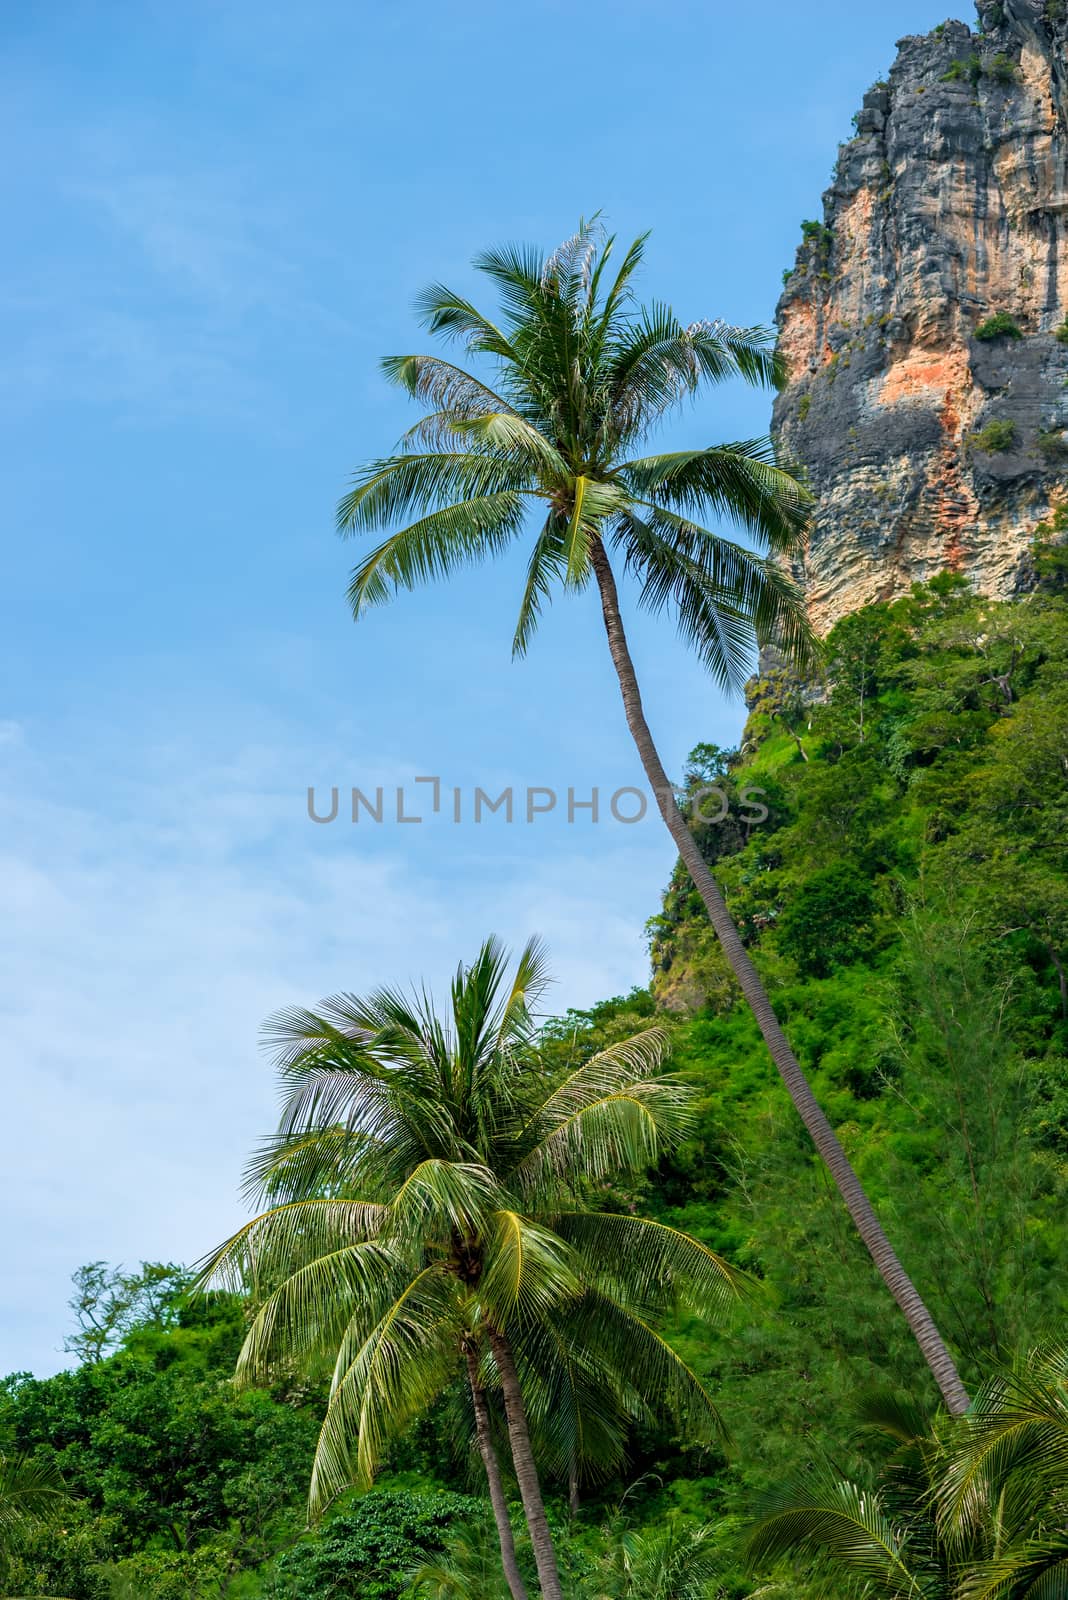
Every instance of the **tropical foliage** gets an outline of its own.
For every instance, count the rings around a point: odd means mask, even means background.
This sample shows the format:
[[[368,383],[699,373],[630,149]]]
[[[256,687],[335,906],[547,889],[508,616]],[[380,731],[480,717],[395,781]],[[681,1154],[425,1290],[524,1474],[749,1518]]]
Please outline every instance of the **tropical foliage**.
[[[888,1600],[1052,1600],[1068,1592],[1068,1346],[1033,1351],[1017,1369],[997,1376],[981,1388],[969,1417],[933,1431],[913,1408],[888,1399],[870,1404],[865,1421],[889,1438],[893,1452],[878,1474],[876,1486],[817,1475],[763,1518],[748,1540],[749,1560],[759,1568],[785,1559],[804,1564],[815,1583],[836,1595],[878,1596]]]
[[[830,639],[826,693],[800,708],[789,682],[753,684],[742,754],[698,748],[688,781],[719,784],[730,801],[724,822],[694,829],[823,1103],[885,1217],[902,1258],[925,1284],[975,1397],[975,1421],[958,1430],[929,1417],[916,1349],[896,1324],[776,1081],[687,874],[675,874],[652,926],[653,986],[541,1027],[530,1041],[546,1083],[654,1028],[666,1037],[673,1077],[692,1092],[685,1130],[649,1171],[594,1183],[595,1207],[675,1227],[768,1284],[726,1334],[678,1308],[658,1323],[729,1424],[734,1448],[698,1447],[655,1407],[621,1417],[623,1453],[599,1470],[585,1462],[576,1511],[570,1512],[568,1428],[529,1389],[531,1434],[565,1595],[618,1578],[621,1541],[713,1539],[723,1593],[816,1593],[827,1581],[796,1554],[783,1569],[746,1575],[735,1548],[760,1502],[791,1484],[854,1483],[918,1551],[930,1537],[969,1541],[980,1582],[995,1581],[986,1511],[999,1484],[1031,1489],[1037,1559],[1050,1515],[1064,1525],[1056,1443],[1064,1377],[1046,1354],[1004,1370],[1005,1351],[1032,1349],[1063,1320],[1068,1117],[1068,1007],[1060,979],[1068,943],[1068,873],[1065,860],[1068,630],[1058,569],[1043,568],[1046,589],[1010,606],[978,601],[953,579],[847,619]],[[50,1526],[27,1525],[8,1580],[12,1593],[86,1600],[280,1600],[374,1584],[391,1600],[407,1597],[417,1568],[456,1569],[496,1600],[501,1566],[463,1363],[421,1420],[385,1440],[376,1489],[347,1491],[315,1530],[306,1528],[306,1493],[330,1382],[281,1359],[267,1387],[236,1392],[227,1381],[249,1329],[249,1303],[228,1294],[188,1301],[139,1304],[113,1350],[50,1379],[10,1378],[0,1392],[0,1434],[10,1455],[53,1464],[73,1498]],[[532,1595],[536,1577],[510,1457],[498,1375],[488,1357],[480,1367],[522,1577]],[[940,1522],[896,1502],[907,1434],[933,1452]],[[889,1387],[910,1401],[908,1428],[856,1431],[857,1397]],[[951,1485],[974,1472],[977,1525],[959,1521]],[[828,874],[847,870],[854,892],[838,901],[824,892]],[[345,1171],[327,1162],[313,1180],[340,1197]],[[769,815],[755,823],[739,797],[756,784]],[[270,1203],[289,1204],[284,1162]],[[623,1523],[608,1511],[633,1479]],[[848,1595],[849,1575],[836,1568],[833,1592]],[[805,925],[825,958],[814,971]],[[117,1276],[103,1273],[102,1293],[120,1294]]]

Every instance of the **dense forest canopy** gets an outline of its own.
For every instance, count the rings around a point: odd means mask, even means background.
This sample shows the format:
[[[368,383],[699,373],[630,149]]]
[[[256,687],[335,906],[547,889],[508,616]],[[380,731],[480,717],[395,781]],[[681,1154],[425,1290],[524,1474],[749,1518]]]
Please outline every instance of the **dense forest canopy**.
[[[1062,549],[1039,550],[1036,592],[1013,604],[979,600],[951,576],[843,619],[828,640],[827,683],[816,693],[773,664],[749,688],[750,715],[739,752],[696,747],[685,783],[723,793],[692,824],[820,1099],[953,1349],[968,1385],[1063,1326],[1068,1114],[1068,618]],[[692,1136],[641,1183],[613,1186],[601,1197],[609,1209],[640,1212],[693,1234],[764,1284],[723,1332],[682,1318],[673,1343],[709,1383],[732,1436],[730,1446],[694,1449],[667,1427],[632,1430],[625,1465],[600,1483],[547,1483],[565,1582],[583,1594],[622,1595],[636,1578],[605,1567],[605,1538],[672,1537],[695,1573],[708,1556],[727,1592],[746,1593],[741,1537],[767,1495],[816,1470],[850,1480],[886,1470],[892,1446],[856,1426],[864,1399],[890,1390],[930,1416],[938,1395],[802,1133],[685,875],[677,871],[650,926],[651,986],[543,1025],[539,1044],[549,1065],[584,1059],[660,1019],[670,1032],[673,1065],[701,1095]],[[60,1520],[27,1525],[7,1563],[6,1593],[93,1600],[229,1596],[402,1596],[422,1563],[427,1586],[447,1552],[473,1594],[498,1594],[468,1412],[459,1389],[395,1444],[375,1489],[341,1497],[318,1528],[306,1528],[306,1489],[325,1390],[295,1373],[269,1390],[235,1391],[230,1380],[249,1310],[238,1296],[188,1297],[186,1275],[166,1266],[119,1274],[93,1263],[75,1285],[74,1369],[49,1379],[9,1376],[0,1393],[0,1438],[5,1455],[56,1466],[69,1493]],[[759,822],[738,796],[756,785],[769,814]]]

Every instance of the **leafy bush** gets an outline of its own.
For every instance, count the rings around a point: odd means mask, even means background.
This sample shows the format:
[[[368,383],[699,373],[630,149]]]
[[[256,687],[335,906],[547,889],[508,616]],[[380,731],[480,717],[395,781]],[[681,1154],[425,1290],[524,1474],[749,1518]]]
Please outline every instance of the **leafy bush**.
[[[1017,67],[1010,57],[1003,53],[997,53],[986,69],[986,74],[994,81],[1005,85],[1015,83],[1018,77]]]
[[[975,339],[987,341],[1002,337],[1021,339],[1023,334],[1015,319],[1007,312],[999,311],[980,323],[975,330]]]
[[[1068,427],[1054,427],[1040,431],[1038,438],[1038,447],[1042,454],[1049,459],[1056,461],[1068,457]]]
[[[983,71],[981,59],[978,54],[973,52],[968,58],[954,60],[947,72],[942,75],[941,81],[946,82],[958,81],[965,78],[974,85],[978,83]]]
[[[1054,332],[1054,337],[1061,343],[1068,344],[1068,317],[1067,315],[1062,323]]]
[[[1010,450],[1015,440],[1016,432],[1015,423],[1010,419],[993,419],[983,428],[972,434],[970,440],[972,447],[986,454],[1000,453]]]
[[[824,257],[828,254],[834,242],[834,232],[821,222],[809,219],[802,221],[801,227],[804,242],[813,248],[819,256]]]
[[[407,1491],[373,1490],[330,1519],[316,1539],[301,1545],[278,1561],[278,1572],[290,1586],[287,1592],[304,1600],[332,1600],[341,1596],[359,1596],[361,1600],[397,1600],[406,1588],[409,1574],[431,1553],[445,1546],[450,1527],[481,1515],[480,1501],[452,1492],[418,1493]]]
[[[812,876],[797,892],[783,914],[779,924],[779,946],[785,953],[792,956],[803,974],[824,978],[833,968],[853,962],[870,947],[873,903],[870,883],[855,866],[847,862],[839,862]]]

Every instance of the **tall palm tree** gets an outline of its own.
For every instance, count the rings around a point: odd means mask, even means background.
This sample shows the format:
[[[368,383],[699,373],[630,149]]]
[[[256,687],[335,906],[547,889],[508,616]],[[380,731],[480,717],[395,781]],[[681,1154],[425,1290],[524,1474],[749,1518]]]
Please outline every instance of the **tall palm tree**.
[[[822,1592],[885,1600],[1063,1600],[1068,1594],[1068,1346],[1062,1344],[1028,1353],[1018,1365],[983,1384],[968,1415],[932,1429],[910,1405],[883,1400],[872,1404],[867,1417],[896,1447],[874,1486],[815,1475],[768,1513],[750,1535],[747,1552],[754,1567],[788,1560],[822,1583]]]
[[[313,1515],[351,1481],[370,1481],[388,1438],[426,1407],[460,1371],[468,1377],[509,1587],[516,1600],[524,1594],[489,1426],[485,1373],[490,1365],[503,1400],[511,1456],[544,1600],[560,1600],[560,1582],[543,1503],[527,1407],[559,1370],[560,1352],[545,1336],[550,1325],[566,1335],[566,1358],[589,1390],[592,1373],[637,1416],[662,1403],[708,1438],[721,1428],[715,1404],[698,1378],[673,1350],[658,1325],[676,1302],[706,1316],[720,1316],[737,1300],[743,1280],[716,1255],[684,1234],[644,1218],[589,1211],[586,1191],[610,1177],[643,1171],[684,1136],[690,1124],[691,1093],[662,1070],[667,1037],[655,1026],[600,1053],[563,1077],[541,1066],[531,1009],[547,982],[544,954],[532,941],[509,980],[504,950],[491,938],[453,980],[447,1017],[441,1018],[425,993],[410,998],[393,990],[331,998],[316,1012],[288,1011],[269,1024],[285,1094],[280,1129],[250,1168],[250,1183],[275,1200],[206,1261],[201,1279],[251,1287],[258,1306],[239,1359],[238,1377],[254,1381],[285,1363],[332,1365],[330,1398],[317,1445],[310,1494]]]
[[[772,640],[803,665],[814,651],[800,595],[777,560],[796,551],[804,536],[810,498],[766,439],[649,455],[635,454],[659,421],[702,386],[737,377],[754,384],[775,384],[783,371],[763,332],[704,320],[684,327],[666,305],[637,306],[630,286],[647,237],[637,238],[612,272],[613,245],[589,224],[546,259],[530,249],[489,250],[475,260],[499,292],[502,312],[497,323],[445,286],[433,285],[418,300],[419,317],[431,333],[459,341],[494,368],[485,379],[435,355],[404,355],[385,360],[385,375],[431,409],[406,435],[398,453],[367,466],[338,505],[338,525],[343,534],[393,529],[355,568],[348,595],[355,615],[403,590],[498,554],[530,530],[529,559],[513,647],[522,656],[554,589],[578,590],[595,581],[630,732],[655,798],[781,1077],[887,1287],[904,1314],[951,1413],[966,1410],[969,1398],[933,1319],[898,1259],[829,1121],[816,1101],[678,803],[647,724],[620,610],[613,559],[639,583],[640,603],[653,612],[672,611],[681,633],[720,684],[737,688],[750,669],[752,641]],[[765,551],[762,556],[696,520],[707,515],[730,518]]]

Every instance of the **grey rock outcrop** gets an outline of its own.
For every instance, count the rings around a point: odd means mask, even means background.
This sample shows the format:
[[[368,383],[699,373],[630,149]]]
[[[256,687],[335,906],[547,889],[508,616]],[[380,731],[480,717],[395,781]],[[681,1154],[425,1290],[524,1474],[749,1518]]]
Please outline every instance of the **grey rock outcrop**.
[[[1006,0],[982,6],[982,34],[951,20],[930,34],[902,39],[889,78],[866,93],[853,139],[843,145],[820,223],[809,223],[777,309],[779,341],[791,374],[775,405],[773,427],[807,469],[818,502],[802,572],[815,624],[824,632],[842,615],[874,599],[891,597],[946,567],[964,572],[980,591],[1002,598],[1027,587],[1035,528],[1068,502],[1068,0]]]

